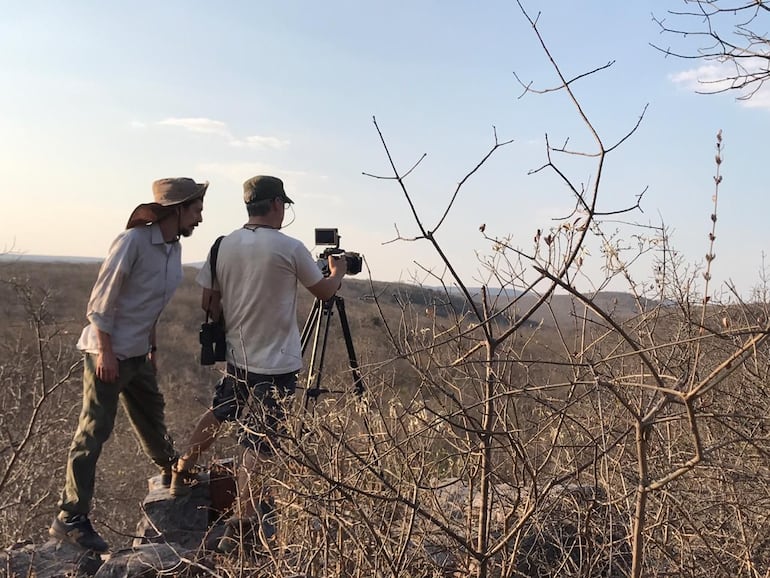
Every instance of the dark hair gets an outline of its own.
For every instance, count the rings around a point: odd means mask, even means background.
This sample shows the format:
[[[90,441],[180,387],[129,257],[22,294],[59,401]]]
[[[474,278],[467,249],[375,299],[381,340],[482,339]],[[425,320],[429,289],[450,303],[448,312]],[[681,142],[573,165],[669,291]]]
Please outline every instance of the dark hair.
[[[275,197],[271,199],[265,199],[257,201],[253,203],[246,203],[247,212],[249,216],[263,216],[267,215],[271,208],[272,204],[275,199],[280,197]]]

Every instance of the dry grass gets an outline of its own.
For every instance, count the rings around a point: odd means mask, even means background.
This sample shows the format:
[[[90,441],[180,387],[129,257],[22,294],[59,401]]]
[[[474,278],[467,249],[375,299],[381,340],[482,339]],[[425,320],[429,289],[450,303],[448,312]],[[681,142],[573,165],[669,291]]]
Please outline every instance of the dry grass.
[[[482,351],[462,356],[480,342],[478,329],[469,330],[463,301],[426,289],[346,280],[342,291],[367,390],[366,404],[351,392],[340,328],[333,322],[324,385],[337,392],[310,404],[311,414],[299,414],[302,436],[289,436],[265,477],[274,486],[280,506],[282,555],[253,562],[243,558],[221,562],[223,575],[235,575],[255,562],[266,576],[290,572],[357,576],[388,575],[415,576],[480,573],[478,529],[485,515],[488,575],[529,576],[557,567],[562,576],[625,576],[629,573],[641,470],[647,504],[641,537],[645,544],[645,575],[761,577],[770,562],[770,486],[767,383],[770,363],[766,350],[755,350],[749,363],[687,404],[651,383],[630,343],[642,344],[659,376],[687,376],[697,347],[699,380],[740,349],[749,331],[768,318],[763,306],[711,306],[704,317],[699,308],[667,307],[615,295],[596,308],[622,325],[624,338],[598,312],[589,313],[577,300],[556,296],[541,309],[551,322],[519,328],[489,362]],[[74,348],[96,268],[89,265],[17,264],[0,268],[0,302],[4,303],[3,346],[0,356],[3,413],[0,423],[4,477],[0,486],[0,532],[7,540],[43,539],[61,487],[65,457],[80,405],[80,355]],[[197,330],[202,318],[191,270],[160,323],[161,386],[166,396],[169,429],[178,441],[184,440],[209,399],[218,370],[198,366]],[[122,413],[100,460],[93,516],[114,548],[129,545],[153,467],[140,450]],[[492,462],[489,494],[484,498],[477,477],[483,432]],[[236,452],[231,436],[223,436],[208,457],[232,457]],[[493,367],[493,421],[482,428],[489,391],[488,367]],[[512,320],[497,319],[493,331],[505,332]],[[311,303],[307,295],[301,304],[300,325]]]

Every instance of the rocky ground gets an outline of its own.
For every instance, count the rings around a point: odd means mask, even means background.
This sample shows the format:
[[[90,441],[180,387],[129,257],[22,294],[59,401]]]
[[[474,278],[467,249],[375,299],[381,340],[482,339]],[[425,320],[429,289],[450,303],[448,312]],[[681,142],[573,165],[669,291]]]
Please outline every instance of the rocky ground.
[[[224,475],[220,469],[213,474],[204,473],[201,481],[188,496],[174,497],[161,484],[160,475],[149,480],[149,491],[142,505],[142,512],[132,547],[100,555],[60,541],[52,539],[41,545],[26,542],[13,545],[0,553],[0,578],[27,577],[48,578],[92,576],[96,578],[142,578],[163,575],[211,575],[216,563],[214,558],[216,545],[224,530],[223,522],[234,493],[234,483],[231,475]]]

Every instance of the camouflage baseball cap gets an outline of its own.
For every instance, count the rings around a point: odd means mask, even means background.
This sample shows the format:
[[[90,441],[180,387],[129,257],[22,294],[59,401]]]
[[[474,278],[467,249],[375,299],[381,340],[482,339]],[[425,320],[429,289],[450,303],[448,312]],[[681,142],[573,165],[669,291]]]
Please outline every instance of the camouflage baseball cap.
[[[286,203],[294,203],[285,193],[282,180],[272,176],[258,175],[244,182],[243,186],[244,192],[244,203],[249,204],[264,200],[270,200],[276,198],[280,198]]]

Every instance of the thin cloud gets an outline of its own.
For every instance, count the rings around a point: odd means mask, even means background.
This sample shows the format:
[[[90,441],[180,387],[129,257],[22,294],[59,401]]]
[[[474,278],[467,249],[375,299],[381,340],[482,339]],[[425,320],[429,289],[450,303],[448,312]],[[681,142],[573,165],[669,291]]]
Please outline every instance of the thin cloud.
[[[729,78],[736,75],[735,68],[726,63],[704,65],[696,68],[669,75],[671,81],[685,89],[700,92],[712,93],[717,92],[729,91],[733,83]],[[735,89],[735,94],[739,95],[741,106],[750,108],[770,109],[770,90],[762,87],[752,94],[748,91]]]
[[[289,141],[270,136],[263,136],[257,135],[240,138],[235,136],[224,122],[206,118],[201,118],[190,117],[186,118],[168,118],[157,122],[158,125],[179,128],[196,133],[213,135],[224,138],[230,146],[236,147],[281,149],[285,148],[289,145]]]
[[[669,75],[669,78],[676,84],[686,89],[696,91],[706,91],[710,92],[729,89],[730,83],[724,79],[730,72],[727,67],[715,65],[704,65],[693,69],[690,69]]]
[[[286,140],[282,140],[275,137],[263,136],[258,136],[250,136],[240,140],[237,139],[231,140],[230,145],[237,147],[270,148],[275,149],[282,149],[287,147],[290,143]]]
[[[770,90],[763,88],[761,88],[748,99],[741,101],[744,107],[751,108],[770,109]]]
[[[232,138],[226,124],[223,122],[205,118],[168,118],[158,122],[159,125],[166,126],[171,126],[181,128],[196,133],[209,134],[213,134]]]

